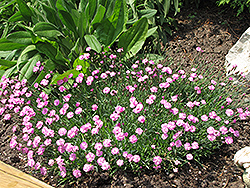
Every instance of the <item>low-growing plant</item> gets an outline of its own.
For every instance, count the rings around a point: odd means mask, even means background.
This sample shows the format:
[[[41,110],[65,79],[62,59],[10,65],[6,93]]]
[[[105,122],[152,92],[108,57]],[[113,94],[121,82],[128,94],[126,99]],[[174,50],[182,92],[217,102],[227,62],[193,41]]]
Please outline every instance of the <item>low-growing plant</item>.
[[[250,111],[239,107],[241,100],[240,91],[236,91],[232,84],[231,78],[225,78],[210,71],[211,64],[198,64],[189,70],[184,70],[179,66],[165,62],[156,62],[145,58],[129,59],[125,61],[122,55],[122,49],[118,49],[117,52],[103,52],[92,57],[88,52],[78,57],[80,61],[96,62],[91,64],[87,71],[82,71],[82,65],[74,64],[75,72],[57,81],[56,85],[48,85],[54,72],[49,72],[42,81],[29,88],[26,80],[20,80],[3,77],[1,84],[1,101],[4,107],[0,108],[0,113],[4,121],[11,121],[11,115],[7,110],[12,109],[23,121],[12,127],[14,135],[10,142],[10,147],[27,154],[27,165],[39,171],[44,175],[49,171],[62,177],[62,181],[70,180],[75,181],[91,171],[108,170],[113,173],[119,168],[126,170],[164,169],[178,172],[178,168],[191,161],[199,162],[201,157],[210,155],[214,149],[218,148],[223,144],[232,144],[235,137],[239,136],[239,132],[233,129],[232,125],[238,119],[245,119],[250,115]],[[38,69],[43,65],[39,62],[35,65]]]

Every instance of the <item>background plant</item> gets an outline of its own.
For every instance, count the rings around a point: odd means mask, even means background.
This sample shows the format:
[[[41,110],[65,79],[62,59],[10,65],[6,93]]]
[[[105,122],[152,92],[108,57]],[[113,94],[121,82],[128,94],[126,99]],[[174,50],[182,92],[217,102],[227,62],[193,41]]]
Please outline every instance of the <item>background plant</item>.
[[[61,78],[52,89],[48,82],[52,77],[51,72],[47,74],[44,79],[29,90],[26,86],[27,80],[20,82],[16,79],[2,78],[1,89],[1,102],[6,105],[0,111],[6,121],[11,120],[11,116],[6,109],[12,109],[22,117],[22,124],[13,127],[13,131],[23,133],[11,139],[10,146],[27,154],[29,166],[41,171],[42,174],[46,174],[48,169],[63,176],[62,181],[73,180],[93,170],[110,170],[113,174],[118,168],[136,170],[142,169],[172,169],[177,172],[178,168],[189,161],[199,161],[201,156],[210,155],[214,149],[218,148],[224,143],[229,144],[233,142],[233,136],[238,136],[239,133],[231,128],[231,124],[235,122],[237,118],[244,119],[250,115],[250,111],[239,107],[241,101],[240,90],[236,91],[232,84],[231,78],[226,80],[219,74],[210,74],[209,65],[199,64],[187,72],[177,66],[174,70],[168,62],[156,63],[145,58],[126,60],[122,57],[122,49],[118,49],[119,53],[111,52],[104,52],[92,58],[88,55],[81,55],[74,65],[75,73],[70,73],[67,77]],[[83,70],[80,64],[88,60],[97,61],[90,66],[89,71]],[[42,66],[38,61],[36,67]],[[54,88],[55,92],[51,92]]]
[[[85,1],[46,0],[40,1],[31,1],[27,3],[22,0],[17,0],[10,2],[4,6],[5,9],[14,5],[16,12],[9,18],[7,23],[12,23],[23,29],[19,31],[6,30],[5,34],[0,40],[0,51],[5,51],[0,62],[4,69],[8,69],[3,73],[7,76],[15,73],[19,73],[19,79],[27,78],[33,81],[38,78],[33,75],[32,69],[38,60],[46,62],[44,66],[49,66],[49,70],[55,68],[61,73],[72,68],[73,63],[76,58],[83,53],[84,50],[88,45],[93,51],[100,52],[102,48],[108,50],[108,47],[116,43],[119,37],[118,47],[122,43],[124,48],[124,52],[131,55],[135,55],[141,48],[147,38],[153,33],[148,31],[148,25],[147,20],[143,18],[134,23],[132,27],[126,29],[127,17],[127,8],[125,0],[119,1],[106,0],[94,1],[93,0]]]
[[[237,16],[244,11],[244,8],[247,8],[250,13],[250,1],[248,0],[231,0],[233,1],[229,0],[218,0],[217,2],[218,6],[224,5],[227,4],[231,4],[229,5],[235,9],[236,8],[238,8],[237,13],[238,11]]]

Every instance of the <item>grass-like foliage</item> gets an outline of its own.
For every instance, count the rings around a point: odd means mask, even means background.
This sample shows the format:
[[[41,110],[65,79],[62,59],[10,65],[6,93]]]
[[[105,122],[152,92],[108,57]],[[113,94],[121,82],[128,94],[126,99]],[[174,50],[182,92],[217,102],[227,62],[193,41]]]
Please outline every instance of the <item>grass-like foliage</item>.
[[[250,113],[247,108],[243,109],[238,106],[239,102],[237,98],[240,94],[232,84],[231,78],[224,78],[211,72],[207,65],[200,63],[188,70],[183,70],[180,66],[171,67],[168,62],[155,62],[145,58],[125,60],[122,55],[122,49],[118,49],[118,52],[104,52],[91,57],[88,52],[78,58],[88,61],[91,66],[86,73],[81,73],[82,65],[76,66],[79,75],[70,75],[58,81],[56,85],[50,85],[49,82],[54,73],[49,72],[42,81],[29,88],[27,81],[7,78],[3,77],[1,84],[1,101],[5,107],[0,108],[0,113],[5,121],[11,121],[11,114],[8,110],[12,109],[18,116],[22,117],[22,121],[13,127],[14,135],[10,142],[10,147],[21,151],[27,155],[27,165],[39,171],[44,175],[49,171],[60,175],[64,181],[70,178],[73,182],[94,170],[108,170],[112,173],[118,169],[129,170],[161,169],[177,171],[182,165],[193,160],[199,162],[201,156],[206,156],[223,144],[232,144],[235,137],[239,136],[239,132],[234,130],[231,126],[238,119],[245,119]],[[35,67],[42,67],[39,61]]]

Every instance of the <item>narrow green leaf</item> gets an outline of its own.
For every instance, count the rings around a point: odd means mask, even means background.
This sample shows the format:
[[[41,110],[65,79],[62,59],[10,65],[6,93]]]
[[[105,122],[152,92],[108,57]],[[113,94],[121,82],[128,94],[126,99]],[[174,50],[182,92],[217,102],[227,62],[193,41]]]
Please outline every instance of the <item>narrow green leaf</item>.
[[[28,61],[22,68],[20,71],[19,78],[19,80],[21,80],[25,78],[28,79],[33,75],[33,68],[38,61],[41,60],[41,56],[38,54],[34,56],[30,59]]]
[[[2,75],[5,75],[7,77],[11,76],[13,73],[17,72],[17,66],[16,65],[12,67],[5,71],[6,72]]]
[[[63,35],[58,29],[56,26],[50,23],[44,22],[40,22],[36,24],[33,29],[33,32],[39,36],[43,37],[54,38],[58,36],[62,36]]]
[[[170,6],[170,1],[172,0],[164,0],[163,6],[164,12],[164,19],[169,12]]]
[[[10,51],[16,49],[20,49],[26,47],[26,45],[17,43],[13,43],[12,41],[5,39],[0,39],[0,51]]]
[[[17,42],[18,43],[27,45],[32,44],[31,34],[29,32],[25,31],[18,31],[13,33],[12,33],[7,36],[6,38],[11,41],[13,42]]]
[[[96,0],[89,0],[89,7],[88,5],[89,9],[88,8],[89,21],[91,21],[94,17],[96,12],[97,2]]]
[[[154,27],[148,30],[146,37],[146,38],[150,36],[155,33],[155,32],[158,28],[158,26]]]
[[[31,10],[26,4],[23,0],[16,0],[17,4],[18,2],[19,9],[23,17],[29,21],[31,21],[31,16],[32,18],[33,14]]]
[[[58,16],[57,12],[52,8],[44,4],[42,4],[42,6],[46,15],[46,17],[50,23],[51,23],[60,28],[62,28],[62,24],[61,21]]]
[[[176,15],[177,14],[178,10],[179,1],[178,0],[174,0],[175,14],[173,15]]]
[[[102,21],[103,20],[106,9],[106,8],[101,5],[99,5],[97,9],[97,11],[94,18],[91,23],[93,25],[96,23],[98,23]]]
[[[20,11],[17,12],[8,19],[8,22],[24,21],[24,17],[22,15]]]
[[[141,19],[137,21],[134,25],[121,35],[119,39],[118,46],[119,48],[123,47],[124,51],[124,53],[126,53],[130,51],[132,49],[133,56],[134,55],[139,51],[145,41],[148,30],[148,25],[147,18],[141,18]]]
[[[101,45],[100,43],[94,35],[85,35],[84,37],[89,47],[95,51],[99,53],[100,52],[102,48],[101,49]]]
[[[16,65],[17,62],[15,61],[7,61],[9,60],[0,59],[0,65],[3,66],[10,68],[11,67],[15,65]]]
[[[148,19],[154,16],[157,12],[157,10],[153,9],[146,9],[142,10],[138,10],[139,17],[142,17],[140,18],[144,17],[148,18]]]
[[[68,12],[61,10],[59,10],[59,16],[61,19],[63,23],[66,27],[77,35],[76,28],[76,26],[72,17]]]

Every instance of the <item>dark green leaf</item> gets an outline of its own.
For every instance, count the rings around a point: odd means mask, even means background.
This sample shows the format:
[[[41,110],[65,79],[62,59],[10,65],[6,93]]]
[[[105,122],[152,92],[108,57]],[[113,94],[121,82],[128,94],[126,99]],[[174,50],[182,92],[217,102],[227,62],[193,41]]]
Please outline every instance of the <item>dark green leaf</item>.
[[[24,17],[22,15],[20,11],[17,12],[9,18],[8,22],[24,21]]]
[[[105,7],[104,7],[101,5],[99,5],[99,7],[97,9],[96,15],[95,16],[91,23],[93,25],[96,23],[98,23],[102,21],[106,10]]]
[[[150,18],[154,16],[157,12],[157,10],[153,9],[145,9],[143,10],[138,10],[139,16],[140,17],[145,17],[149,19]]]
[[[46,12],[46,17],[48,20],[50,22],[56,26],[60,28],[62,28],[62,24],[60,19],[59,18],[57,13],[53,8],[49,7],[46,5],[42,4],[42,6],[44,10],[45,14]]]
[[[33,30],[35,34],[37,34],[39,36],[51,38],[54,38],[58,36],[62,36],[63,35],[58,29],[56,26],[50,23],[44,22],[40,22],[35,25]]]
[[[146,38],[146,37],[148,30],[148,25],[147,18],[142,18],[136,22],[133,26],[121,35],[119,39],[118,46],[119,48],[123,47],[125,53],[131,51],[134,56],[141,48]]]
[[[64,25],[70,30],[76,34],[77,34],[76,30],[76,26],[72,17],[68,12],[61,10],[59,10],[59,15]]]
[[[100,52],[102,48],[101,49],[101,45],[100,43],[94,35],[85,35],[84,37],[89,47],[95,51],[99,53]]]
[[[3,60],[5,59],[0,59],[0,65],[3,66],[10,68],[11,67],[15,65],[16,65],[17,62],[13,61]]]
[[[26,4],[23,0],[16,0],[17,4],[18,2],[19,10],[24,18],[28,21],[31,21],[31,16],[32,18],[33,14],[31,10]]]
[[[33,75],[33,68],[40,59],[41,61],[41,56],[38,54],[34,56],[30,59],[28,61],[22,68],[20,71],[19,80],[21,80],[25,78],[28,79]]]
[[[10,51],[16,49],[18,49],[26,47],[26,45],[17,43],[13,43],[12,41],[5,39],[0,39],[0,51]]]
[[[170,1],[172,0],[164,0],[163,6],[164,12],[164,19],[169,12],[170,6]]]
[[[18,43],[27,45],[32,44],[31,34],[29,32],[25,31],[18,31],[13,33],[12,33],[7,36],[6,38],[11,41],[13,42],[17,42]]]

